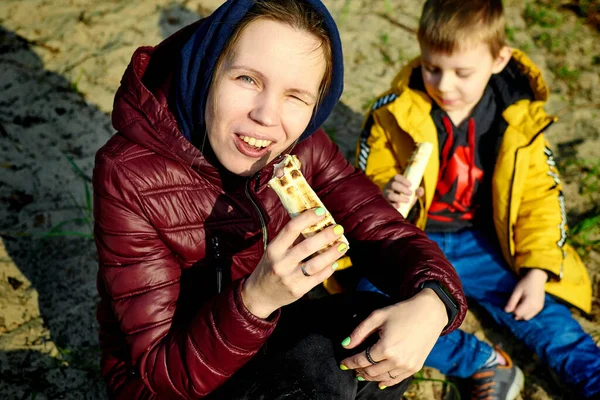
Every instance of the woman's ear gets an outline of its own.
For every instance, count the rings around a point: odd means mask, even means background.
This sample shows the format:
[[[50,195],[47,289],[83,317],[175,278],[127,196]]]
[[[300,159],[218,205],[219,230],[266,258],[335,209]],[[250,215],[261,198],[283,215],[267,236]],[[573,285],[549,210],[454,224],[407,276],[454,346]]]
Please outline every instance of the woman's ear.
[[[508,46],[503,46],[500,50],[497,57],[495,58],[492,70],[494,74],[501,72],[505,67],[510,60],[512,56],[512,48]]]

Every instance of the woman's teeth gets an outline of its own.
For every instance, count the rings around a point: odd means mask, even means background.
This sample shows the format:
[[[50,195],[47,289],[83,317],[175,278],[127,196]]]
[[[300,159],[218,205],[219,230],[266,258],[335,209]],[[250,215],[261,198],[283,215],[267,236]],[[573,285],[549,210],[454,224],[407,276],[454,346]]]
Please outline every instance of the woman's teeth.
[[[269,146],[272,142],[273,141],[267,140],[261,140],[254,138],[242,135],[238,137],[250,145],[255,146],[253,147],[261,148]]]

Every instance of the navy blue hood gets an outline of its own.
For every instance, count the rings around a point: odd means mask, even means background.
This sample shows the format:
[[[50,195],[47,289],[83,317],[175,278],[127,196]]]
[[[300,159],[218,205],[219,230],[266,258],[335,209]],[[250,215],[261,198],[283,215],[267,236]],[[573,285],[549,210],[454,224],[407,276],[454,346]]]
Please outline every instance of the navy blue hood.
[[[225,47],[236,26],[254,4],[255,0],[228,0],[213,13],[203,21],[197,30],[184,46],[180,54],[177,71],[174,81],[176,106],[175,112],[179,127],[183,135],[191,141],[196,132],[204,133],[205,115],[205,106],[214,70],[218,59]],[[323,100],[300,139],[305,139],[322,125],[328,117],[341,96],[343,89],[343,60],[341,44],[336,24],[326,8],[320,0],[298,0],[304,1],[312,6],[314,10],[323,16],[331,41],[333,61],[332,78],[330,87]]]

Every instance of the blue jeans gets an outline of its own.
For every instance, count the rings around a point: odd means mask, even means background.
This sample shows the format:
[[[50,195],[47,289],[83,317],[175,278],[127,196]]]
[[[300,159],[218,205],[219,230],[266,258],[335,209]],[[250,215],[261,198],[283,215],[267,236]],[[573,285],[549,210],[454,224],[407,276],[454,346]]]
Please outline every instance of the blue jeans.
[[[462,282],[465,295],[478,303],[501,325],[508,327],[514,335],[556,372],[564,382],[580,394],[593,399],[600,395],[600,349],[572,317],[568,308],[546,294],[544,309],[530,321],[516,321],[512,314],[504,312],[504,308],[518,280],[517,276],[507,268],[495,238],[490,238],[478,231],[469,230],[456,233],[428,233],[429,238],[436,242],[455,268]],[[440,337],[426,361],[424,365],[436,368],[446,375],[467,378],[483,366],[492,353],[492,348],[472,335],[456,329],[447,335]],[[358,290],[365,290],[369,284],[372,291],[374,286],[364,279],[359,285]]]

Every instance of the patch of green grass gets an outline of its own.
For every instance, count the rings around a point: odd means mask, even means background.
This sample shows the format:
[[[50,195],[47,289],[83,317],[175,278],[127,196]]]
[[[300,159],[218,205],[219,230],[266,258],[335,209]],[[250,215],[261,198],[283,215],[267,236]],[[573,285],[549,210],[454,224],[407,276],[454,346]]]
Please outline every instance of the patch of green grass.
[[[345,0],[343,5],[339,13],[338,27],[341,27],[345,23],[347,19],[350,14],[350,7],[353,0]],[[385,14],[389,15],[393,15],[393,8],[391,0],[384,0]]]
[[[54,357],[54,361],[56,365],[57,366],[68,366],[73,357],[73,352],[70,348],[63,347],[56,345],[56,350],[57,348],[58,354]]]
[[[77,77],[74,81],[70,82],[70,86],[71,90],[78,94],[83,96],[83,93],[80,91],[78,86],[85,71],[82,69],[81,69]]]
[[[595,208],[586,214],[585,217],[576,224],[570,230],[570,242],[583,254],[588,253],[591,249],[600,247],[600,204],[596,204]],[[573,162],[577,167],[582,178],[580,182],[580,189],[579,191],[582,196],[589,196],[593,205],[594,203],[594,196],[600,192],[600,161],[592,160],[577,160]]]
[[[350,8],[352,1],[353,0],[345,0],[343,5],[339,14],[339,18],[338,25],[341,29],[342,25],[344,25],[348,18],[350,14]]]
[[[530,27],[536,25],[547,28],[555,28],[561,25],[564,21],[562,14],[544,5],[531,3],[527,3],[524,14],[525,20]]]
[[[393,9],[392,5],[391,0],[385,0],[385,5],[386,13],[389,15],[393,13]]]
[[[389,34],[384,32],[379,35],[379,41],[373,44],[379,51],[382,57],[385,64],[391,67],[394,67],[396,61],[392,55],[391,56],[390,39]]]
[[[440,383],[444,385],[447,385],[454,394],[453,399],[461,400],[460,390],[454,383],[446,380],[440,379],[428,378],[424,376],[423,370],[417,372],[413,377],[413,382],[427,382]]]
[[[569,88],[572,90],[574,89],[576,81],[577,81],[581,74],[581,71],[577,69],[571,68],[563,64],[560,64],[550,68],[552,69],[557,78],[562,80],[569,84]]]
[[[600,65],[600,55],[594,55],[592,58],[592,65]]]
[[[544,32],[535,36],[534,39],[537,45],[545,48],[549,51],[556,54],[565,54],[567,49],[569,45],[569,40],[567,37],[560,35],[553,35],[548,32]]]
[[[379,38],[382,45],[387,46],[389,45],[389,34],[385,32],[379,35]]]
[[[591,215],[578,223],[572,228],[570,230],[570,243],[581,253],[586,254],[590,252],[591,250],[600,246],[600,207],[597,207]]]
[[[379,47],[380,54],[382,55],[383,60],[387,65],[392,67],[395,66],[395,62],[393,59],[393,58],[387,50],[387,49],[383,47]]]
[[[509,41],[509,42],[514,43],[515,39],[516,28],[512,27],[507,25],[505,28],[505,32],[506,36]]]
[[[523,43],[520,47],[520,48],[523,52],[528,53],[531,51],[531,47],[529,43]]]
[[[596,161],[596,164],[592,163],[588,166],[584,164],[583,170],[585,174],[582,180],[581,184],[581,188],[582,194],[589,194],[598,193],[600,190],[600,162]],[[586,163],[585,161],[582,162]]]
[[[44,239],[55,237],[81,237],[93,239],[93,212],[92,195],[90,185],[91,180],[74,161],[69,155],[64,154],[71,165],[72,169],[80,179],[84,187],[85,201],[83,205],[76,200],[72,193],[68,193],[68,195],[81,214],[81,216],[69,219],[56,224],[47,231],[40,234],[41,238]],[[77,226],[86,225],[90,231],[86,232],[66,229],[65,228],[73,225]]]

